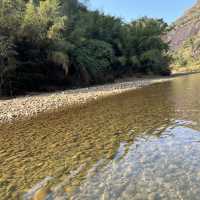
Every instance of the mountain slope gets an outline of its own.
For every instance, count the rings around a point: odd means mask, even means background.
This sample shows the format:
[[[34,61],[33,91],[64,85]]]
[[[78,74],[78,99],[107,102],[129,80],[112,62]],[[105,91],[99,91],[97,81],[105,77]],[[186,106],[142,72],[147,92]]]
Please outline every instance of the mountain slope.
[[[181,47],[184,42],[191,37],[195,36],[199,33],[200,29],[200,0],[198,0],[196,4],[190,9],[186,11],[184,15],[177,20],[173,25],[173,27],[172,31],[170,31],[168,35],[168,39],[170,42],[171,48],[174,50],[176,50]]]
[[[173,53],[174,61],[173,65],[176,66],[200,66],[200,0],[198,0],[194,6],[185,12],[185,14],[181,17],[173,24],[173,28],[172,29],[167,35],[167,39],[170,43],[170,48]]]

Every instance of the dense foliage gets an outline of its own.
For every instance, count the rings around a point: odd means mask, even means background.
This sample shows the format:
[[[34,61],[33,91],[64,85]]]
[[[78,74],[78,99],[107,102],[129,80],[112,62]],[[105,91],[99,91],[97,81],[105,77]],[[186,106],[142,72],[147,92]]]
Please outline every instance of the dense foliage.
[[[111,81],[118,77],[125,76],[130,76],[136,73],[155,74],[168,75],[170,72],[168,67],[169,63],[169,58],[167,54],[168,45],[163,42],[161,37],[165,32],[167,28],[167,24],[160,19],[142,18],[132,22],[130,24],[124,23],[121,19],[106,15],[97,11],[89,11],[85,5],[77,0],[25,0],[0,0],[0,91],[1,95],[13,95],[28,91],[35,91],[59,88],[70,86],[83,86]]]

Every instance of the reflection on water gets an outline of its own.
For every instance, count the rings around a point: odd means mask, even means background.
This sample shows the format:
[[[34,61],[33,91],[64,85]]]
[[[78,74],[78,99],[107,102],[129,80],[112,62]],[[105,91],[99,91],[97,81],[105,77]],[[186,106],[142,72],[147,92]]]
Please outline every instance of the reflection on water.
[[[94,169],[92,168],[88,173],[85,180],[74,193],[71,199],[108,199],[112,200],[121,199],[131,199],[135,200],[148,199],[199,199],[200,193],[200,142],[200,136],[199,132],[185,127],[178,127],[166,129],[161,137],[154,136],[150,137],[138,138],[133,144],[128,147],[128,151],[126,153],[126,143],[122,143],[119,149],[119,155],[117,154],[115,158],[109,162],[105,161],[101,163]]]
[[[82,199],[114,199],[143,199],[199,199],[200,193],[200,131],[200,116],[199,112],[200,104],[200,75],[194,75],[178,78],[174,81],[158,84],[123,94],[116,97],[110,97],[81,107],[63,111],[52,115],[46,114],[32,120],[11,125],[1,125],[0,130],[0,199],[31,199],[34,195],[36,199]]]

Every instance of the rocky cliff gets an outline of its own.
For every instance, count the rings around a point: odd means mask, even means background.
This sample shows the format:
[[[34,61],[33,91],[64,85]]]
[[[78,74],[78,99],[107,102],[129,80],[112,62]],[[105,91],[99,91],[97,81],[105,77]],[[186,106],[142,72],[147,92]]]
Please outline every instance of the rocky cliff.
[[[175,59],[175,65],[193,65],[200,64],[200,0],[197,0],[197,1],[194,6],[185,12],[183,16],[178,19],[172,26],[172,30],[167,34],[167,39],[170,43],[170,48],[173,53]]]
[[[170,41],[170,45],[173,50],[176,50],[180,48],[183,44],[187,40],[196,36],[200,33],[200,0],[198,0],[196,4],[190,9],[186,11],[184,15],[177,20],[173,25],[173,28],[169,33],[167,37],[168,37],[168,41]]]

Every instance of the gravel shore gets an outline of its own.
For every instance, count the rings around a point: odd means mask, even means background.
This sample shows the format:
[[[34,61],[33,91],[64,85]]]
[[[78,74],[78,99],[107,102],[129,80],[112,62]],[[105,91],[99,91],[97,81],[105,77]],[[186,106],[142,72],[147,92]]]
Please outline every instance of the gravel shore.
[[[92,87],[79,89],[69,90],[59,92],[27,96],[6,100],[0,100],[0,123],[4,123],[13,122],[20,119],[26,119],[35,116],[40,113],[53,111],[63,107],[69,107],[86,103],[94,100],[98,98],[119,94],[127,91],[139,88],[156,83],[168,81],[174,79],[174,77],[167,77],[163,78],[135,78],[124,81],[118,81],[112,84],[108,84],[99,86]]]

